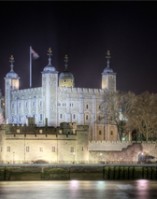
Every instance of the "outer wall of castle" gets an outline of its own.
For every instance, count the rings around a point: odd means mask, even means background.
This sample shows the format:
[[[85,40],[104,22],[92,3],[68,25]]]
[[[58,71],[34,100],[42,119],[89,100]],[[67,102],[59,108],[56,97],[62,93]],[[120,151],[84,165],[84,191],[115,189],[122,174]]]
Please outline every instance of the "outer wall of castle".
[[[88,141],[88,129],[79,128],[72,134],[65,134],[67,133],[59,134],[44,134],[40,132],[37,134],[32,133],[28,134],[24,134],[19,132],[15,133],[9,133],[4,129],[0,129],[0,163],[13,164],[29,163],[27,164],[35,163],[39,163],[44,161],[48,163],[55,164],[71,164],[78,163],[76,164],[101,163],[138,163],[138,155],[142,152],[149,155],[156,157],[157,151],[157,143],[142,143],[113,141]]]

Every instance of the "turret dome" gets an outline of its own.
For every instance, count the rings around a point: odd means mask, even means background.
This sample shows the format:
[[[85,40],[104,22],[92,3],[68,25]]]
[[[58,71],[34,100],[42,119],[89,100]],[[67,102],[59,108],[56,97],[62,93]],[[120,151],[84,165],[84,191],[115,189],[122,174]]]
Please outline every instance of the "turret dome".
[[[68,72],[67,66],[68,68],[68,57],[69,56],[65,55],[65,61],[64,59],[65,63],[65,70],[64,71],[60,73],[59,78],[59,87],[74,87],[74,78],[73,74],[69,71]]]
[[[44,67],[43,72],[44,73],[52,73],[57,72],[55,66],[53,66],[51,62],[52,52],[51,48],[49,48],[48,51],[48,57],[49,55],[48,61],[48,65]]]
[[[13,67],[14,67],[13,62],[14,64],[14,59],[13,55],[11,55],[10,60],[9,60],[11,64],[10,66],[11,68],[10,73],[9,71],[6,75],[6,78],[15,79],[19,79],[19,78],[18,74],[14,72]]]

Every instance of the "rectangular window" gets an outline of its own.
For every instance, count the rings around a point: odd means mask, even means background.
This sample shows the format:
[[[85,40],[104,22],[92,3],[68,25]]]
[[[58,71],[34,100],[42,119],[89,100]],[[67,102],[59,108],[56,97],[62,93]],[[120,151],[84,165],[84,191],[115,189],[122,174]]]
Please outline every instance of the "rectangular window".
[[[29,152],[29,146],[26,146],[26,152]]]
[[[39,149],[40,152],[43,152],[43,148],[41,146]]]
[[[99,135],[101,135],[101,130],[99,130]]]
[[[75,114],[73,114],[73,119],[75,119]]]
[[[62,114],[60,114],[60,119],[62,119]]]
[[[86,115],[86,120],[88,120],[88,115]]]
[[[52,152],[55,152],[55,146],[52,146]]]
[[[40,100],[40,109],[42,106],[42,102]]]
[[[42,114],[40,114],[40,121],[42,121]]]
[[[11,150],[10,146],[7,146],[7,152],[10,152]]]
[[[75,152],[74,151],[74,147],[71,147],[70,150],[71,153]]]

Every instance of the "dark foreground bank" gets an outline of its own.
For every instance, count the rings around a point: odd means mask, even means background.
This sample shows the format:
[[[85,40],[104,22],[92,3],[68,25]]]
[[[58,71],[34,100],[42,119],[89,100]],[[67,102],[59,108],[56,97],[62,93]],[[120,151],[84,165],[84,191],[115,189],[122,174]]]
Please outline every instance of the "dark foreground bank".
[[[8,165],[1,165],[0,168],[0,181],[4,181],[27,180],[69,180],[73,179],[82,180],[131,180],[140,179],[157,180],[157,165]]]

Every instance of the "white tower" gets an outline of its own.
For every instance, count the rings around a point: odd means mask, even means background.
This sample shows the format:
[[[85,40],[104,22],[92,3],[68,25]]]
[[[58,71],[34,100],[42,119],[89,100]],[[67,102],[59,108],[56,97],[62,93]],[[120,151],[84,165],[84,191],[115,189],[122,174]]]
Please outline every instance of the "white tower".
[[[57,98],[58,80],[58,72],[57,72],[55,67],[54,66],[53,67],[51,63],[52,51],[50,47],[48,50],[48,64],[44,69],[42,73],[42,94],[43,108],[44,112],[43,116],[47,121],[47,125],[50,126],[57,126]]]
[[[9,73],[7,73],[5,79],[4,77],[5,81],[5,117],[6,123],[11,123],[12,120],[11,115],[11,92],[15,90],[19,90],[19,79],[20,79],[18,75],[14,72],[13,67],[14,67],[13,62],[14,64],[14,58],[12,54],[9,61],[11,63],[10,65],[11,69]]]
[[[110,67],[110,61],[111,57],[110,52],[108,49],[106,57],[107,61],[107,65],[102,74],[102,89],[106,89],[110,91],[116,91],[116,73],[114,73],[112,69]]]

